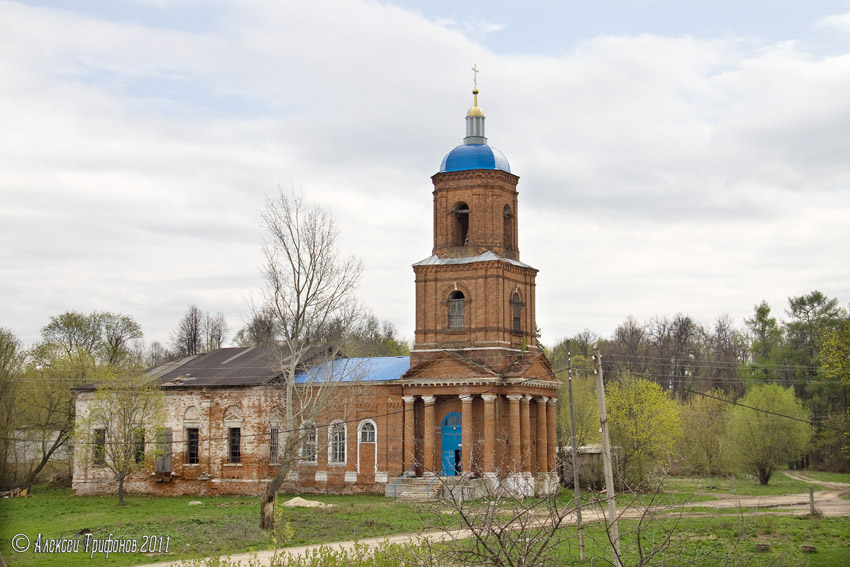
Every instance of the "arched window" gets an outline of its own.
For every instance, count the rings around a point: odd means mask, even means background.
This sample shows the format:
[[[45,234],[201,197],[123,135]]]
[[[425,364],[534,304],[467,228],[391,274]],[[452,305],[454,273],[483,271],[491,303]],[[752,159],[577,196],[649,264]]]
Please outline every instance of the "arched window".
[[[374,424],[370,421],[365,421],[360,425],[359,434],[359,441],[362,443],[376,443],[376,428]]]
[[[513,214],[509,205],[505,205],[503,212],[503,246],[507,249],[514,249],[513,240]]]
[[[456,290],[449,295],[448,304],[448,325],[450,329],[457,328],[463,328],[465,325],[465,298],[463,292]]]
[[[512,317],[512,331],[518,333],[522,331],[521,311],[522,305],[519,294],[515,291],[511,299]]]
[[[452,225],[452,245],[457,246],[465,246],[468,244],[469,222],[469,216],[470,210],[468,206],[465,202],[458,202],[453,206],[452,211],[453,222]]]
[[[344,464],[346,461],[346,431],[345,424],[340,422],[332,424],[330,431],[329,464]]]

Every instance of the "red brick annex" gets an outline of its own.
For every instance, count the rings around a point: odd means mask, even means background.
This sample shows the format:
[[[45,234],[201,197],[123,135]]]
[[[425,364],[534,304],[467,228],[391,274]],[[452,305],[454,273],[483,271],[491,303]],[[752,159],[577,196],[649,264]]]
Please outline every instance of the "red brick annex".
[[[505,482],[525,492],[549,490],[555,481],[557,394],[560,386],[545,355],[536,347],[535,282],[537,270],[519,260],[517,180],[502,152],[488,145],[484,130],[485,116],[477,104],[478,90],[466,117],[466,138],[445,157],[433,181],[433,255],[414,264],[416,325],[411,356],[346,360],[360,367],[358,383],[344,413],[331,403],[306,440],[305,459],[298,462],[282,489],[288,492],[352,493],[375,492],[397,495],[410,478]],[[153,370],[166,394],[168,453],[150,470],[135,473],[126,483],[127,491],[157,494],[260,494],[279,470],[278,455],[282,419],[280,374],[263,348],[226,348],[172,362]],[[87,447],[74,454],[73,487],[79,495],[115,491],[111,471],[95,463]],[[85,412],[93,392],[77,390],[77,414]]]

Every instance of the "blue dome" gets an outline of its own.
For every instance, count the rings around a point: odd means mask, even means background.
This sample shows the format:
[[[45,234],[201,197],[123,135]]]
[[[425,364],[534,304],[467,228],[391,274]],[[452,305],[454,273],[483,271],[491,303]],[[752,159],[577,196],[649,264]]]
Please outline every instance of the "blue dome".
[[[480,169],[500,170],[511,173],[508,161],[502,152],[486,144],[465,144],[456,147],[443,158],[439,172],[449,172]]]

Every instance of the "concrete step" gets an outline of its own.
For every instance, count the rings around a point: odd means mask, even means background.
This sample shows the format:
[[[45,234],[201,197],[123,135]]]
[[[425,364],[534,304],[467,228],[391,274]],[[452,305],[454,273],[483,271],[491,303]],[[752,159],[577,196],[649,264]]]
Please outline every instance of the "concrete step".
[[[432,477],[424,478],[405,478],[398,482],[392,480],[386,484],[385,495],[388,497],[396,497],[400,500],[411,501],[422,501],[439,499],[442,491],[442,485],[439,480],[436,480]]]

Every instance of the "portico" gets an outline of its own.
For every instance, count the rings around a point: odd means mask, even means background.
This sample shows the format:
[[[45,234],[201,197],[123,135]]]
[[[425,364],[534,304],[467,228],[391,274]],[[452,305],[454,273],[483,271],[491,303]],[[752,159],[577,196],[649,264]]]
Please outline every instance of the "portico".
[[[486,390],[482,393],[469,393],[434,395],[412,394],[404,396],[404,469],[415,471],[416,476],[455,475],[504,477],[517,474],[529,477],[554,471],[557,456],[555,432],[557,416],[557,398],[544,395],[518,394],[494,394]],[[459,413],[460,425],[446,423]],[[456,461],[453,452],[457,448],[460,459]]]

